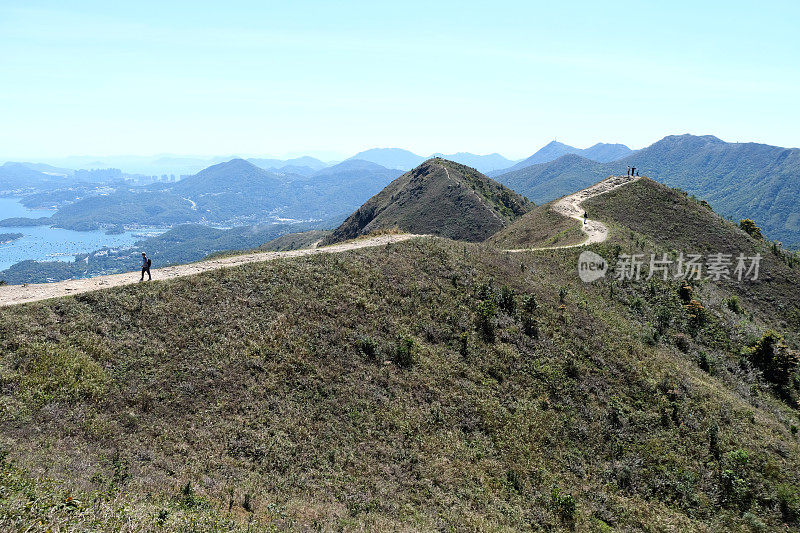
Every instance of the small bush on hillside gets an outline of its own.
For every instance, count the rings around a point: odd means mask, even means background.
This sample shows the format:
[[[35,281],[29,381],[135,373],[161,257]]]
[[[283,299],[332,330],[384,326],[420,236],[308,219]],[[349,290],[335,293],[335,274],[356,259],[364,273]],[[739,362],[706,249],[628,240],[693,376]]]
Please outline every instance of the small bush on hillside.
[[[656,329],[659,335],[663,335],[669,328],[672,322],[673,318],[673,313],[667,306],[662,306],[657,309],[655,317],[655,323]]]
[[[749,481],[738,472],[731,469],[724,469],[720,475],[720,492],[722,505],[730,507],[737,507],[743,510],[749,508],[751,500],[751,495]]]
[[[686,353],[689,351],[691,344],[690,338],[686,335],[682,333],[675,334],[674,341],[676,346],[681,352]]]
[[[784,521],[789,524],[797,524],[800,520],[800,487],[786,483],[777,486],[777,497],[780,510]]]
[[[469,352],[469,332],[463,332],[459,337],[459,352],[461,356],[466,357]]]
[[[689,319],[690,325],[696,329],[705,325],[708,317],[705,307],[697,300],[694,299],[684,306],[686,310]]]
[[[397,365],[403,368],[410,368],[414,362],[414,356],[413,351],[414,347],[414,343],[413,339],[407,337],[399,338],[396,345],[393,360]]]
[[[698,355],[698,366],[703,370],[710,373],[712,369],[713,364],[711,359],[706,352],[701,350]]]
[[[794,374],[800,365],[800,353],[789,349],[782,335],[773,330],[767,330],[751,349],[748,353],[749,360],[755,367],[761,370],[767,380],[781,387],[787,387],[791,385]]]
[[[530,294],[523,297],[522,302],[522,308],[523,312],[527,313],[531,313],[535,312],[538,307],[538,303],[536,299],[534,294]]]
[[[360,338],[357,342],[357,348],[368,360],[373,362],[377,361],[378,357],[377,343],[371,338],[366,336]]]
[[[520,312],[520,317],[524,333],[528,336],[536,338],[538,335],[538,325],[534,315],[538,305],[535,295],[530,294],[522,297]]]
[[[732,311],[737,314],[743,314],[743,309],[737,296],[733,295],[728,299],[725,300],[725,305]]]
[[[568,288],[563,286],[559,288],[559,303],[564,304],[566,300],[566,298],[568,294]]]
[[[499,308],[508,314],[513,314],[515,310],[516,304],[514,290],[503,284],[497,297],[498,303]]]
[[[683,302],[688,303],[693,299],[693,290],[691,286],[683,279],[681,286],[678,290],[678,294],[680,298]]]
[[[577,504],[575,499],[571,494],[563,493],[557,487],[553,487],[551,494],[551,505],[553,510],[562,520],[569,521],[573,520],[577,513]]]
[[[178,502],[181,507],[188,510],[202,508],[209,508],[210,504],[204,499],[196,494],[190,480],[182,487],[178,496]]]
[[[754,238],[761,240],[764,238],[760,229],[753,220],[749,219],[742,219],[739,223],[739,227],[744,231]]]
[[[478,305],[476,309],[476,328],[487,342],[493,342],[495,337],[495,325],[496,307],[494,301],[490,300],[483,300]]]

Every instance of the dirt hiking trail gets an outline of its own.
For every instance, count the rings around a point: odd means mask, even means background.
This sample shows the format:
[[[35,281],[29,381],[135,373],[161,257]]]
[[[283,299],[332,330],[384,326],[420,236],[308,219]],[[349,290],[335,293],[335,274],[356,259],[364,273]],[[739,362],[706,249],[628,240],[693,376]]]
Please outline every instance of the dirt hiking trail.
[[[153,281],[171,279],[244,264],[325,253],[339,253],[351,250],[379,246],[403,241],[416,237],[424,236],[409,234],[386,234],[359,239],[335,245],[279,252],[258,252],[207,260],[189,264],[170,266],[151,270]],[[134,284],[139,282],[140,271],[132,271],[127,273],[108,275],[50,283],[0,286],[0,307],[25,303],[88,292],[108,288]]]
[[[428,235],[402,234],[388,234],[362,238],[335,245],[279,252],[258,252],[201,261],[194,263],[165,267],[152,270],[153,280],[166,280],[244,264],[325,253],[339,253],[358,249],[386,245]],[[0,307],[21,304],[138,283],[140,271],[108,275],[50,283],[0,286]],[[551,206],[552,210],[562,215],[582,221],[582,229],[587,235],[587,239],[578,244],[548,247],[505,250],[509,252],[518,252],[578,247],[593,243],[603,242],[608,236],[608,229],[603,223],[593,220],[588,220],[583,224],[583,210],[580,205],[584,200],[604,193],[639,179],[631,176],[613,176],[592,186],[560,199]]]
[[[532,248],[524,248],[505,250],[509,252],[517,252],[558,249],[578,247],[605,241],[608,237],[608,228],[601,222],[587,218],[584,223],[584,210],[581,206],[583,201],[605,193],[640,179],[638,176],[612,176],[585,189],[559,199],[551,205],[551,210],[563,216],[581,221],[581,229],[588,236],[585,240],[577,244]]]

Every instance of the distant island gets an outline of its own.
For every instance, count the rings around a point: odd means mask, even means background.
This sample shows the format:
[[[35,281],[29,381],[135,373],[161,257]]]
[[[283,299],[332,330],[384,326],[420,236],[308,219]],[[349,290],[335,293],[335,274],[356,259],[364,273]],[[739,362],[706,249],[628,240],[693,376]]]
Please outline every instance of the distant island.
[[[0,233],[0,244],[6,244],[14,241],[23,237],[25,235],[21,233]]]

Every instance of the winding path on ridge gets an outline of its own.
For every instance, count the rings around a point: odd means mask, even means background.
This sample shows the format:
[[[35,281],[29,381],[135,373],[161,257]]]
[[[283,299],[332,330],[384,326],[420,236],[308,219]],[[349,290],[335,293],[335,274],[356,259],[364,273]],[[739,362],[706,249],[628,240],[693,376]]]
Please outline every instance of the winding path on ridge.
[[[512,252],[518,252],[572,248],[605,241],[608,237],[608,228],[601,222],[587,218],[584,224],[583,216],[585,212],[581,206],[582,202],[588,199],[608,192],[612,190],[640,179],[634,176],[612,176],[585,189],[559,199],[551,205],[551,210],[563,216],[581,221],[581,229],[588,236],[585,240],[576,244],[545,247],[511,249],[505,251]]]
[[[382,246],[428,235],[402,234],[389,234],[362,238],[334,245],[281,252],[258,252],[202,261],[188,264],[165,267],[151,270],[155,280],[172,279],[244,264],[267,261],[283,258],[300,257],[323,253],[339,253],[369,247]],[[101,276],[50,283],[0,286],[0,307],[21,304],[138,283],[139,271],[125,273]],[[551,209],[560,214],[583,222],[583,210],[580,205],[584,200],[604,193],[631,182],[640,178],[625,176],[613,176],[590,187],[564,197],[552,204]],[[593,220],[588,220],[582,227],[588,238],[580,244],[549,247],[505,250],[509,252],[518,252],[577,247],[606,240],[608,236],[608,229],[604,224]]]

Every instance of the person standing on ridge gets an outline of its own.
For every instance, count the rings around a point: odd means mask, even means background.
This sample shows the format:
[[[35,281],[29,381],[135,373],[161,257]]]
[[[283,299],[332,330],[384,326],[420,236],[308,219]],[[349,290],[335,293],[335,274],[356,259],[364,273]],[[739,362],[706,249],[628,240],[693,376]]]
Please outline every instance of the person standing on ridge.
[[[146,256],[145,252],[142,252],[142,262],[141,277],[140,282],[144,280],[144,275],[146,271],[148,276],[148,280],[152,280],[150,272],[151,260]]]

